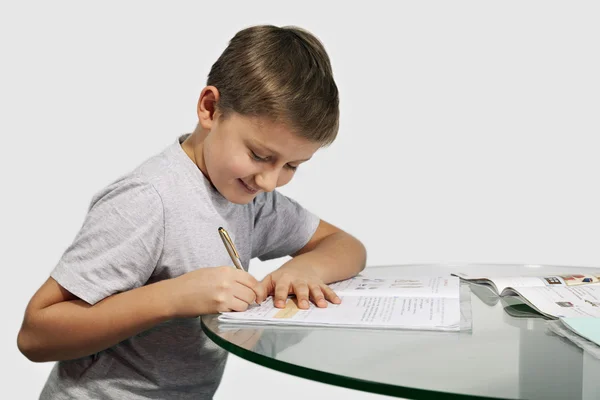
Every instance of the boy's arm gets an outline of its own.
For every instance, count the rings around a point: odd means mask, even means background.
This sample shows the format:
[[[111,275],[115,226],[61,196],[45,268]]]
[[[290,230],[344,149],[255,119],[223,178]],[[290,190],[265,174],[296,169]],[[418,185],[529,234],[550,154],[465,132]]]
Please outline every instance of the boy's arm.
[[[262,282],[266,293],[274,295],[274,304],[278,307],[283,307],[288,294],[294,293],[301,308],[308,308],[308,301],[310,297],[317,306],[327,307],[326,299],[338,304],[339,299],[332,290],[328,288],[326,284],[355,276],[366,267],[366,249],[361,242],[349,234],[326,222],[321,220],[316,231],[308,243],[301,249],[292,255],[292,259],[284,264],[277,270],[267,276]],[[257,301],[263,301],[260,297]]]
[[[352,277],[361,272],[366,267],[366,250],[363,244],[356,238],[331,224],[321,220],[317,229],[307,244],[301,249],[292,255],[293,259],[300,262],[305,265],[311,265],[320,278],[327,284]]]
[[[53,278],[49,278],[35,294],[28,305],[17,342],[20,351],[29,359],[36,362],[66,360],[86,356],[106,349],[134,335],[169,319],[181,317],[194,317],[204,314],[226,311],[243,311],[259,296],[265,296],[257,290],[258,283],[248,272],[225,267],[202,268],[171,279],[161,281],[110,296],[93,305],[84,302],[66,290]]]
[[[17,339],[19,350],[32,361],[39,362],[72,359],[92,354],[105,349],[123,340],[170,318],[173,312],[169,307],[171,302],[167,301],[169,281],[163,281],[111,296],[97,303],[93,306],[78,298],[62,287],[53,278],[49,278],[34,295],[27,307],[23,323]]]

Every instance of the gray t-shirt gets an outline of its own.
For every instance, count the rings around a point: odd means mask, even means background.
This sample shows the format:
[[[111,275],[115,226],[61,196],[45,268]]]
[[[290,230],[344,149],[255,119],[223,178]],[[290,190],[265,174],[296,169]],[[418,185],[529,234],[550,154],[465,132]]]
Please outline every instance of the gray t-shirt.
[[[217,227],[222,226],[227,229],[240,254],[243,266],[247,271],[251,257],[266,260],[292,254],[303,247],[316,231],[320,219],[277,191],[258,194],[253,201],[245,205],[230,203],[214,188],[181,147],[185,134],[173,144],[94,196],[82,227],[51,274],[61,286],[88,303],[93,305],[108,296],[198,269],[233,264],[218,234]],[[94,355],[56,363],[39,399],[211,399],[220,382],[226,361],[226,352],[208,339],[202,331],[199,318],[187,318],[167,321]]]

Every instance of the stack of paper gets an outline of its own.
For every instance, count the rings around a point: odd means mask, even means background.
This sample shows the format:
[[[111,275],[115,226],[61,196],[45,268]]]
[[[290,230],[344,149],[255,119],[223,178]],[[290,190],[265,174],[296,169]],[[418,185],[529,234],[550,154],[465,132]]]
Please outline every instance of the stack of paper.
[[[284,309],[275,308],[271,296],[260,305],[255,305],[243,312],[225,312],[218,317],[220,321],[242,323],[293,325],[353,327],[459,331],[461,314],[459,292],[460,282],[458,278],[449,276],[437,277],[418,277],[374,278],[361,276],[329,285],[342,300],[341,304],[330,304],[325,308],[319,308],[310,303],[310,309],[299,309],[295,298],[289,298]]]
[[[569,274],[533,277],[529,276],[520,277],[516,276],[510,277],[493,277],[473,276],[460,272],[453,274],[468,282],[488,287],[496,294],[501,297],[517,296],[526,304],[544,316],[551,318],[576,318],[583,317],[600,318],[600,272],[593,272],[586,274]]]
[[[548,324],[550,330],[563,337],[567,338],[575,344],[595,357],[600,359],[600,318],[578,317],[571,318],[562,318],[556,321],[549,321]]]

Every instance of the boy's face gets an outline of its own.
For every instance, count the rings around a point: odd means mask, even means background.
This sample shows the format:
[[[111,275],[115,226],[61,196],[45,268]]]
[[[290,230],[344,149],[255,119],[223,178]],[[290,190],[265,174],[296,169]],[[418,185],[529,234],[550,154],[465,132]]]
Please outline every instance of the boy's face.
[[[265,119],[256,117],[248,117],[233,113],[222,119],[216,114],[209,120],[199,120],[203,131],[197,139],[192,142],[192,146],[196,164],[217,190],[229,201],[239,204],[248,204],[260,191],[269,192],[288,183],[293,177],[297,167],[312,157],[320,145],[297,136],[283,124],[272,123]]]

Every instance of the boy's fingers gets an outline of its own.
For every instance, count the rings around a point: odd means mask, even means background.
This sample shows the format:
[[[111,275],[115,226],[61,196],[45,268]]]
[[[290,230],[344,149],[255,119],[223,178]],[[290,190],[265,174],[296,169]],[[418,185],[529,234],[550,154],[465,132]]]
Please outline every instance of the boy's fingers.
[[[310,286],[310,294],[313,301],[317,306],[323,308],[327,307],[327,301],[326,301],[322,290],[320,286],[316,284],[314,284]]]
[[[281,308],[285,307],[285,306],[290,288],[290,282],[282,280],[277,283],[274,292],[274,303],[275,307]]]
[[[245,271],[241,270],[235,270],[236,275],[235,276],[235,280],[240,283],[250,288],[252,288],[258,284],[259,282],[249,273]]]
[[[293,284],[294,292],[298,301],[298,306],[303,309],[309,309],[309,290],[308,286],[306,282],[298,282]]]
[[[253,289],[256,295],[256,300],[257,304],[261,303],[265,300],[268,295],[268,291],[267,287],[269,283],[264,281],[262,281],[257,283],[257,284]]]
[[[322,292],[323,292],[326,299],[335,304],[337,304],[341,303],[341,300],[333,290],[327,285],[323,284],[321,287]]]
[[[272,284],[272,279],[270,274],[262,281],[260,282],[250,274],[247,272],[238,270],[237,272],[239,273],[236,279],[238,282],[246,286],[251,289],[254,293],[256,303],[259,304],[263,302],[266,298],[271,290]]]
[[[322,308],[326,308],[327,306],[327,301],[326,301],[321,289],[318,285],[315,285],[310,287],[310,296],[314,304],[318,307]]]
[[[234,296],[238,299],[250,304],[254,302],[256,298],[256,294],[254,290],[242,284],[240,284],[235,287]]]
[[[223,310],[226,311],[243,311],[247,310],[248,306],[248,302],[247,302],[236,297],[231,302],[229,306],[229,309]]]

